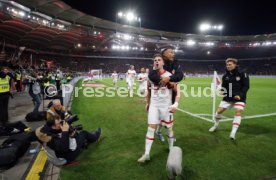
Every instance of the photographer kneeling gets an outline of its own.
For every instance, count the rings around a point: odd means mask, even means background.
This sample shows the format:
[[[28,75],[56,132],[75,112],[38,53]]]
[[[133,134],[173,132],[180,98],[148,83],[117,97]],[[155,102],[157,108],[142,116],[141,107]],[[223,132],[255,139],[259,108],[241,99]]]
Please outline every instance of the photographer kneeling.
[[[47,121],[46,125],[36,129],[35,133],[39,141],[43,143],[46,143],[48,147],[50,147],[55,153],[58,158],[63,158],[67,160],[67,164],[75,160],[76,158],[85,147],[90,143],[97,142],[99,139],[101,135],[101,128],[99,128],[93,133],[88,132],[83,130],[80,131],[74,128],[69,122],[62,120],[58,117],[55,117],[48,120]]]

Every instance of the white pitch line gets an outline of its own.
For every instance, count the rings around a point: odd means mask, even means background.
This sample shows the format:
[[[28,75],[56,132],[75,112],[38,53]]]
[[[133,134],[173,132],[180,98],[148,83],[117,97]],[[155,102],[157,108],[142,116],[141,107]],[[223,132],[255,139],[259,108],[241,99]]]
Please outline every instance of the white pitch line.
[[[194,115],[204,116],[208,116],[212,117],[214,115],[210,114],[196,114]],[[227,119],[225,118],[229,118],[228,117],[221,115],[221,117]]]
[[[186,111],[182,109],[178,108],[178,110],[191,116],[196,117],[203,120],[213,123],[213,120],[203,117],[199,116],[202,115],[208,115],[212,116],[209,114],[196,114]],[[265,114],[254,115],[250,116],[245,116],[241,118],[243,119],[252,119],[262,117],[276,116],[276,111],[275,113]],[[228,118],[220,120],[220,122],[224,122],[231,121],[234,119],[232,118]],[[105,84],[106,83],[111,85],[113,85],[107,82],[102,80]],[[136,94],[135,92],[134,94]],[[224,115],[223,117],[225,117]]]
[[[191,116],[196,117],[203,120],[210,122],[214,123],[213,122],[213,121],[207,118],[202,117],[198,115],[192,113],[184,110],[182,109],[177,108],[178,110]],[[107,82],[102,80],[103,82],[108,84],[113,85]],[[135,92],[132,93],[137,94]]]
[[[213,122],[211,119],[210,119],[202,117],[196,114],[194,114],[190,112],[186,111],[182,109],[177,108],[178,110],[191,116],[196,117],[203,120],[210,122],[214,123]]]
[[[262,117],[276,116],[276,113],[272,113],[268,114],[261,114],[257,115],[247,116],[242,117],[242,119],[252,119]],[[226,118],[228,119],[219,120],[222,122],[231,121],[234,119],[232,118]]]

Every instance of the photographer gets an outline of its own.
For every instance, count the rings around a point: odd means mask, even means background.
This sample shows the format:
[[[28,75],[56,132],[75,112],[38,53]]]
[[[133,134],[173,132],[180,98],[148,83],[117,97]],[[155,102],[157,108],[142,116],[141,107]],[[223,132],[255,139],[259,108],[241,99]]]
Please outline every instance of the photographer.
[[[68,163],[69,163],[75,160],[76,158],[85,147],[90,143],[92,143],[98,141],[101,135],[101,128],[99,128],[93,133],[92,133],[85,131],[79,131],[77,130],[71,125],[65,121],[60,119],[59,117],[55,117],[48,120],[47,121],[46,125],[36,129],[35,133],[40,142],[45,143],[53,150],[58,158],[65,158],[67,162]]]
[[[33,110],[33,112],[37,112],[39,111],[40,103],[41,105],[41,100],[42,100],[40,95],[41,91],[41,87],[40,82],[41,84],[41,78],[36,74],[38,73],[32,73],[32,75],[27,77],[29,81],[29,94],[32,98],[33,103],[34,101],[34,106],[35,106]]]
[[[65,109],[65,107],[61,105],[61,101],[58,99],[56,99],[52,101],[52,107],[51,105],[47,111],[47,120],[52,119],[52,118],[57,116],[61,118],[62,119],[63,119],[67,120],[70,116]]]

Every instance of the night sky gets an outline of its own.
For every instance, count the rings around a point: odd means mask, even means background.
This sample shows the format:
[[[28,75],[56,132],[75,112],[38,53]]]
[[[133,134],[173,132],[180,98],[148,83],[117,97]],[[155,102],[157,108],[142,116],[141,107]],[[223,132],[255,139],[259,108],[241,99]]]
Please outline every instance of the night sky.
[[[130,9],[135,11],[142,20],[142,27],[167,31],[187,33],[199,33],[198,27],[201,22],[222,23],[225,27],[222,33],[224,35],[248,35],[261,34],[276,33],[276,9],[273,0],[238,1],[236,0],[227,1],[221,0],[193,0],[189,1],[181,0],[120,0],[115,1],[107,0],[83,0],[73,1],[65,0],[65,2],[74,8],[93,16],[113,21],[116,22],[116,15],[118,11],[122,10],[122,11]],[[213,32],[207,34],[217,34]]]

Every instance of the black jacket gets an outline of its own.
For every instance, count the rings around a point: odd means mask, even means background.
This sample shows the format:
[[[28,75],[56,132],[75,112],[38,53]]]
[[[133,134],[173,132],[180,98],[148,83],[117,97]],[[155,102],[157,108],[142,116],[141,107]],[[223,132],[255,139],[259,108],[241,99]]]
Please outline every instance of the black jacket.
[[[44,127],[37,128],[36,132],[35,132],[37,137],[40,142],[45,142],[51,149],[55,151],[56,156],[59,158],[64,158],[67,160],[67,164],[68,163],[76,159],[76,158],[82,150],[84,147],[85,139],[81,134],[81,132],[78,136],[78,133],[75,138],[76,138],[77,147],[75,151],[70,150],[70,142],[69,138],[70,138],[69,132],[63,132],[60,130],[56,130],[46,125],[42,126]]]
[[[47,146],[48,146],[56,152],[57,156],[60,154],[67,153],[69,150],[69,132],[62,132],[61,130],[57,130],[53,129],[50,127],[46,125],[45,125],[40,129],[40,133],[42,133],[48,136],[48,137],[52,137],[49,139],[51,140],[47,142]],[[39,135],[38,137],[43,143],[43,140],[39,138]]]
[[[174,75],[170,76],[170,82],[180,82],[183,78],[184,77],[182,68],[181,67],[177,60],[169,61],[171,60],[165,60],[164,70],[168,71]],[[154,83],[159,84],[159,83],[161,79],[156,70],[151,70],[148,76],[150,80]]]
[[[230,72],[228,71],[223,75],[222,82],[222,87],[226,89],[228,91],[224,93],[225,98],[224,96],[223,101],[232,102],[238,102],[236,101],[242,102],[246,102],[246,98],[247,92],[249,88],[249,79],[248,75],[244,72],[238,70],[240,69],[237,68]],[[241,97],[241,100],[235,100],[233,97],[237,95]],[[232,89],[232,91],[230,90]],[[232,88],[231,87],[232,85]]]

